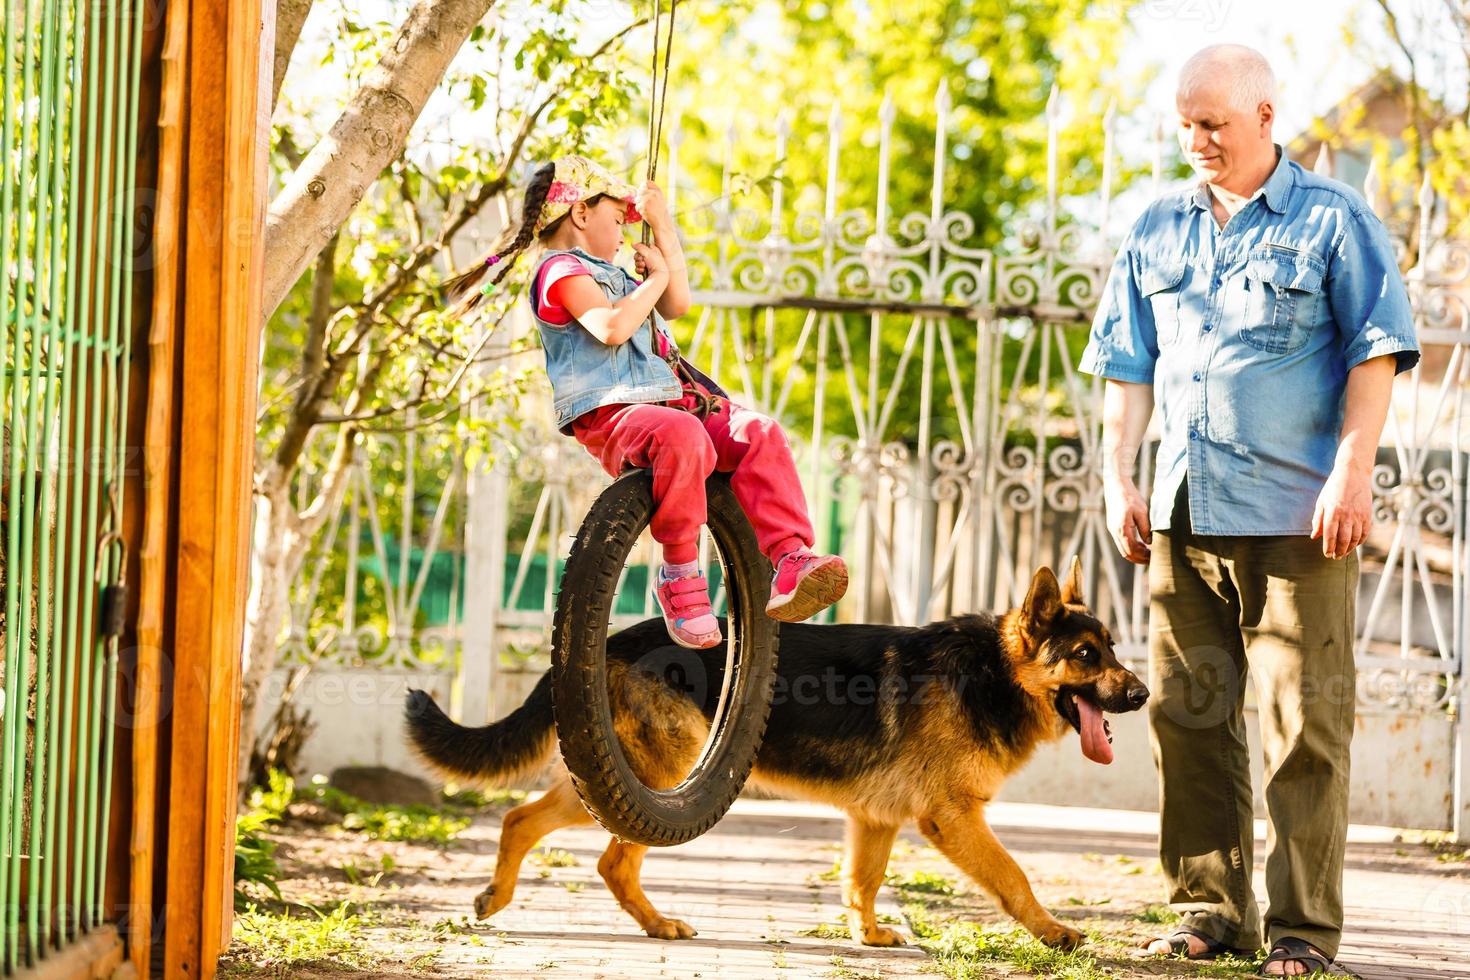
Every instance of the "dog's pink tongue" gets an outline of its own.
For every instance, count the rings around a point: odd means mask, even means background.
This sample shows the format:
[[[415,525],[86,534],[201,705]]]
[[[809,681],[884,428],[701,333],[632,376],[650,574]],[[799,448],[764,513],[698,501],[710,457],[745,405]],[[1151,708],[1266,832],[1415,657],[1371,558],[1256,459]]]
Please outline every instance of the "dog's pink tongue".
[[[1111,763],[1114,758],[1113,751],[1105,730],[1103,712],[1088,700],[1073,696],[1079,714],[1081,745],[1084,756],[1094,762],[1106,765]]]

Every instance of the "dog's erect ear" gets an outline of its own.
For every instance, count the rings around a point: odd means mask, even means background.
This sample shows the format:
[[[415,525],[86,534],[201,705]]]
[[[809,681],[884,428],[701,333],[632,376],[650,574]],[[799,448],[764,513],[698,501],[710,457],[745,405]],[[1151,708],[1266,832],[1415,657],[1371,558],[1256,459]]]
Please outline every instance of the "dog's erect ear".
[[[1074,555],[1072,560],[1067,578],[1061,592],[1061,602],[1068,604],[1084,604],[1082,581],[1082,569],[1080,558]]]
[[[1061,593],[1056,577],[1049,567],[1041,566],[1035,574],[1022,607],[1023,614],[1030,623],[1043,626],[1052,622],[1063,610]]]

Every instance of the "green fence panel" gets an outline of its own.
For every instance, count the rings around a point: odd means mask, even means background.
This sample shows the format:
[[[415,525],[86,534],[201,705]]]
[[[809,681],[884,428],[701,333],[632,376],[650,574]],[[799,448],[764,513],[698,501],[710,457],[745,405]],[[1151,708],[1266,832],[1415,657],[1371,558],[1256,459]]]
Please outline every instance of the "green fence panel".
[[[142,3],[6,0],[3,27],[3,160],[0,164],[0,251],[6,272],[0,314],[5,333],[0,349],[0,578],[3,663],[0,728],[0,976],[35,965],[103,921],[117,671],[117,643],[105,637],[103,591],[123,574],[120,528],[129,352]]]

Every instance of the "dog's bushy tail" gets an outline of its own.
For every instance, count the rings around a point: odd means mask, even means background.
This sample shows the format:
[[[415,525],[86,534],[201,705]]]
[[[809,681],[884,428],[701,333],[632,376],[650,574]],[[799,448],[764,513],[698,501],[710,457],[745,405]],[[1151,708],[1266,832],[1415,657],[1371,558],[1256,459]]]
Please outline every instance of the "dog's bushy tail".
[[[425,691],[410,689],[404,707],[404,722],[409,745],[426,763],[448,775],[493,783],[503,783],[532,773],[545,762],[555,743],[550,678],[549,674],[542,677],[525,702],[504,719],[482,727],[470,728],[451,721]]]

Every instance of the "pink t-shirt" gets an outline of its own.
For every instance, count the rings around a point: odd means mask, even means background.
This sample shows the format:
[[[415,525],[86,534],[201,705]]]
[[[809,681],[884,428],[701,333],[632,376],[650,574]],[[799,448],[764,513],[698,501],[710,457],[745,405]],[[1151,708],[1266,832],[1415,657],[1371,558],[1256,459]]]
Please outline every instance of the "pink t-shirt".
[[[552,288],[563,280],[573,276],[592,274],[584,260],[568,253],[554,256],[543,264],[537,272],[537,282],[534,288],[534,297],[539,318],[554,325],[565,325],[573,322],[574,318],[559,301],[558,290]],[[668,357],[668,341],[661,331],[655,331],[660,356]]]

